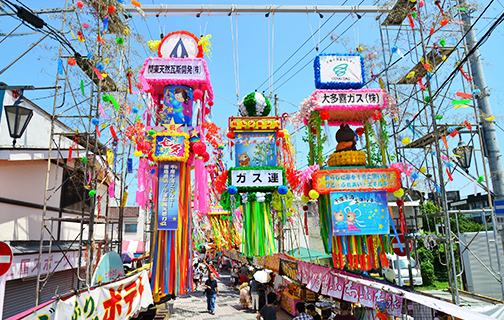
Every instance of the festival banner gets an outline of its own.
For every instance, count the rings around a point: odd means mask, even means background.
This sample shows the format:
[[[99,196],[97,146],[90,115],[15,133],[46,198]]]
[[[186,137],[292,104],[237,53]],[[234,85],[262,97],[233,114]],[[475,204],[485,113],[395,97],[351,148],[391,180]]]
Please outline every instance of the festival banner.
[[[185,79],[206,80],[206,64],[204,60],[200,59],[189,59],[171,60],[156,58],[151,58],[146,61],[143,71],[143,77],[146,79]]]
[[[359,299],[362,306],[370,308],[374,308],[374,297],[375,293],[379,290],[365,286],[364,285],[361,289],[360,293],[360,297]]]
[[[324,273],[323,273],[321,277],[321,284],[322,282],[321,289],[321,294],[324,295],[328,295],[328,292],[331,281],[333,276],[328,272]]]
[[[158,201],[158,230],[177,230],[178,226],[179,194],[179,187],[180,183],[179,179],[180,169],[180,162],[159,162],[158,169],[158,188],[159,192]]]
[[[336,191],[382,191],[393,192],[397,190],[401,187],[400,172],[397,168],[372,168],[362,169],[327,169],[315,171],[312,175],[314,189],[320,194],[327,194]]]
[[[380,234],[389,234],[389,215],[387,197],[386,191],[371,191],[369,192],[335,192],[331,193],[331,201],[333,236],[359,235]]]
[[[346,106],[350,107],[353,106],[366,109],[383,108],[386,104],[386,91],[382,89],[362,89],[358,90],[316,90],[313,95],[315,96],[319,107],[332,106]]]
[[[277,165],[276,133],[272,131],[270,132],[246,132],[236,133],[234,142],[235,144],[235,151],[236,155],[235,164],[236,167],[271,167]]]
[[[388,313],[396,317],[400,317],[402,312],[403,297],[396,295],[387,293],[386,298],[388,305]]]
[[[271,256],[271,255],[265,257],[264,267],[273,271],[278,272],[280,267],[280,258],[276,255]]]
[[[101,286],[82,291],[78,294],[56,300],[39,309],[28,314],[24,317],[17,319],[30,320],[87,320],[130,319],[140,311],[148,308],[153,302],[148,276],[148,269],[127,278]]]
[[[344,279],[334,275],[331,275],[331,279],[327,294],[332,297],[337,299],[341,299],[343,294],[344,286]]]
[[[157,161],[186,161],[189,156],[189,136],[187,133],[171,131],[169,132],[164,132],[154,135],[155,143],[153,159]]]
[[[343,300],[346,301],[353,303],[357,303],[359,300],[360,292],[363,286],[362,285],[352,281],[348,280],[344,280],[344,289]]]
[[[281,258],[280,261],[280,269],[279,271],[280,275],[284,275],[293,280],[297,280],[298,269],[298,265],[297,261],[293,260],[289,260]]]

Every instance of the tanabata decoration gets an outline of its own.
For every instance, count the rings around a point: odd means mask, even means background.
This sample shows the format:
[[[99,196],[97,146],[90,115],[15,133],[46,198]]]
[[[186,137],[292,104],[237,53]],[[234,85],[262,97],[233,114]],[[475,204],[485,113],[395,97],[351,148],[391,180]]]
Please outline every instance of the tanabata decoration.
[[[230,212],[223,210],[223,208],[216,207],[211,209],[208,215],[210,222],[216,249],[219,251],[224,249],[229,250],[233,249],[241,244],[241,238],[236,229],[231,216]]]
[[[306,203],[306,212],[317,200],[320,223],[320,232],[326,253],[332,253],[334,266],[338,268],[368,270],[389,264],[385,255],[392,252],[389,235],[391,217],[387,200],[387,192],[394,192],[401,188],[401,171],[386,165],[385,145],[382,134],[386,122],[383,118],[388,110],[388,93],[383,89],[361,89],[364,82],[364,67],[360,54],[321,54],[315,58],[315,82],[317,90],[308,98],[310,106],[301,110],[300,114],[292,117],[296,119],[300,115],[304,117],[304,121],[311,129],[307,130],[311,153],[308,165],[321,167],[311,173],[311,179],[304,180],[302,201]],[[320,133],[322,121],[327,121],[330,126],[339,126],[336,136],[337,144],[334,153],[329,156],[327,163],[328,167],[324,167],[324,159],[322,155],[322,145],[326,138]],[[373,133],[382,156],[379,165],[371,158],[370,137]],[[365,150],[358,150],[356,140],[365,139]],[[363,126],[355,132],[350,126]],[[399,48],[395,47],[392,52],[400,54]]]
[[[225,207],[229,207],[234,218],[234,210],[241,204],[243,208],[243,220],[241,250],[247,257],[273,255],[276,251],[276,245],[274,239],[274,230],[272,216],[270,208],[272,203],[279,217],[285,217],[287,208],[292,205],[292,194],[286,185],[288,181],[297,182],[296,175],[292,170],[291,166],[294,161],[291,152],[292,146],[283,128],[283,119],[279,117],[267,117],[271,110],[271,104],[263,94],[255,92],[245,96],[239,106],[239,110],[242,117],[230,117],[227,137],[234,147],[235,161],[235,167],[230,168],[221,175],[227,177],[227,190],[223,192],[221,202]],[[279,149],[285,157],[279,162]],[[216,177],[216,184],[221,185],[222,178]],[[290,169],[289,180],[286,175],[286,166]],[[284,140],[286,145],[284,149]]]
[[[155,205],[154,211],[157,217],[157,223],[153,241],[151,258],[152,268],[151,287],[155,302],[167,295],[177,296],[186,294],[193,289],[192,277],[193,241],[193,215],[200,217],[207,213],[204,209],[208,207],[209,194],[207,179],[208,172],[205,162],[211,158],[206,150],[205,127],[205,110],[209,110],[213,104],[213,93],[206,61],[203,58],[203,51],[198,39],[192,33],[185,31],[177,31],[168,34],[159,43],[150,41],[149,46],[153,51],[157,51],[158,57],[147,58],[139,76],[139,88],[152,98],[151,105],[145,113],[147,122],[144,128],[133,127],[128,129],[130,139],[137,144],[137,149],[152,162],[157,164],[153,174],[146,166],[145,175],[139,175],[146,190],[151,186]],[[198,188],[194,193],[201,193],[193,210],[191,203],[191,168],[194,164]],[[134,106],[129,110],[140,119],[139,106]],[[140,7],[140,2],[132,1],[135,6]],[[118,38],[117,44],[123,44],[122,38]],[[109,99],[114,104],[113,97]]]

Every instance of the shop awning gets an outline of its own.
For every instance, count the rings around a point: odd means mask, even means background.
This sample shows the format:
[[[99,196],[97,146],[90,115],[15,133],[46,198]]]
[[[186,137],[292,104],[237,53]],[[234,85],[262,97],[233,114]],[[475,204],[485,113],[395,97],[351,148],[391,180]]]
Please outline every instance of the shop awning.
[[[287,252],[287,254],[298,259],[300,259],[299,258],[301,254],[301,260],[306,261],[310,261],[310,256],[312,261],[317,261],[317,257],[320,261],[320,259],[332,259],[332,256],[327,254],[326,253],[311,249],[308,249],[304,247],[301,247],[294,249]]]

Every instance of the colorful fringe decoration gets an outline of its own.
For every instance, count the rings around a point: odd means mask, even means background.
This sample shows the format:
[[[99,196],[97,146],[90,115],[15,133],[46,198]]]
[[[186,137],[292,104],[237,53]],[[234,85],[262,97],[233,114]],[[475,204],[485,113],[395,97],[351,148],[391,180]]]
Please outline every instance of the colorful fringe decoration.
[[[241,250],[246,257],[262,256],[273,255],[276,251],[276,247],[274,239],[273,225],[271,220],[270,209],[269,205],[264,202],[248,202],[243,205],[244,212],[243,231]]]
[[[170,295],[178,296],[186,294],[193,290],[192,271],[193,247],[191,235],[192,226],[190,200],[190,166],[186,163],[180,163],[180,193],[178,205],[178,230],[156,231],[153,240],[151,260],[152,266],[151,285],[154,301],[159,301],[163,296]],[[157,199],[153,202],[157,204]]]
[[[208,217],[209,217],[214,238],[216,249],[219,251],[223,249],[228,249],[226,250],[234,249],[235,246],[239,246],[241,243],[241,237],[237,232],[229,213],[209,213]]]

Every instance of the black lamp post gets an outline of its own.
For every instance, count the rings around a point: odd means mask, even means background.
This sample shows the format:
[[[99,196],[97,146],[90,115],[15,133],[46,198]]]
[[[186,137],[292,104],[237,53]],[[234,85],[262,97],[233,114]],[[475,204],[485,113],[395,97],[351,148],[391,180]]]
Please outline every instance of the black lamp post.
[[[473,146],[467,146],[460,136],[460,139],[457,147],[453,149],[453,153],[456,155],[460,166],[467,172],[469,167],[470,167],[473,148]]]
[[[23,107],[18,104],[14,105],[4,106],[8,124],[10,137],[13,138],[13,147],[15,147],[16,139],[21,137],[26,129],[27,126],[31,119],[33,115],[33,110]]]

